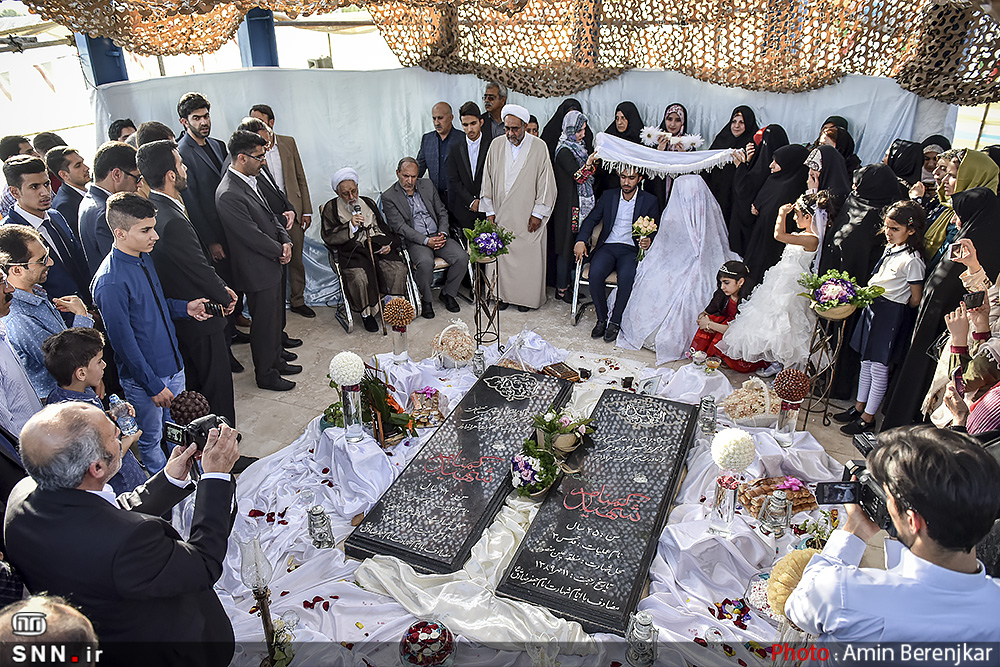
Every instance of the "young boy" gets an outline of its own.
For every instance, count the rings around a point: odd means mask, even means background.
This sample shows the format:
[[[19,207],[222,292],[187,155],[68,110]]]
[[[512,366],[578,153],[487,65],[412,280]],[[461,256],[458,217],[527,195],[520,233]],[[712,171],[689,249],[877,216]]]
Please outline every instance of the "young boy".
[[[42,345],[45,367],[59,386],[48,395],[47,404],[70,401],[84,402],[104,410],[104,406],[96,391],[103,379],[106,364],[103,358],[104,340],[100,332],[92,328],[73,327],[47,338]],[[109,481],[116,494],[131,491],[146,481],[147,477],[129,447],[138,440],[141,430],[135,434],[122,437],[123,458],[121,470]]]

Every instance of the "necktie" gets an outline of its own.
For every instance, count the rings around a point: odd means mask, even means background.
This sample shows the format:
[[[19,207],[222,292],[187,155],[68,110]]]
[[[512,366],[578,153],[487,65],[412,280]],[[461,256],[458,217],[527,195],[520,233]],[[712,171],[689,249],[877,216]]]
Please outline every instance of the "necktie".
[[[161,302],[155,286],[150,274],[145,264],[140,256],[139,263],[144,273],[157,306],[162,320],[169,337],[169,325],[164,305]],[[172,352],[179,369],[184,367],[178,355],[177,346],[171,340]]]
[[[41,226],[47,231],[53,242],[57,246],[55,249],[61,260],[69,267],[71,264],[73,257],[68,247],[67,243],[57,225],[53,223],[50,218],[45,218]]]

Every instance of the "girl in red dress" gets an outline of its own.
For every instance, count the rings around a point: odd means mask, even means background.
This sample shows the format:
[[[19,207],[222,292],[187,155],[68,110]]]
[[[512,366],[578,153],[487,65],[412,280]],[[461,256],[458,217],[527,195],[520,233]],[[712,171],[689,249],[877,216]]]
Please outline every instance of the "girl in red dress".
[[[750,272],[742,261],[727,261],[717,273],[718,288],[707,308],[698,317],[699,330],[691,343],[691,351],[703,351],[710,356],[716,356],[722,359],[726,366],[740,373],[750,373],[767,366],[767,362],[749,362],[728,357],[718,350],[717,343],[721,340],[731,321],[736,317],[740,302],[744,299],[743,289]]]

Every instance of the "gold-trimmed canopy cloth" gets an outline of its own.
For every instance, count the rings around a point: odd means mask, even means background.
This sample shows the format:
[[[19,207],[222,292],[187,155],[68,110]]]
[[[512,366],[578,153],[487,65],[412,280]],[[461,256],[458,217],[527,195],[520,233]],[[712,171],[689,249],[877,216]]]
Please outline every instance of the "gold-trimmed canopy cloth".
[[[910,92],[944,102],[971,105],[1000,100],[1000,26],[975,3],[952,0],[606,0],[454,0],[446,4],[426,0],[362,1],[324,0],[300,2],[289,0],[221,2],[206,0],[24,0],[31,10],[76,32],[106,37],[125,48],[143,55],[169,55],[211,52],[231,38],[248,10],[258,6],[293,17],[330,12],[353,3],[368,10],[387,43],[403,65],[451,73],[471,73],[529,95],[547,97],[574,94],[634,68],[674,70],[704,81],[752,90],[798,92],[830,85],[848,73],[892,77]]]

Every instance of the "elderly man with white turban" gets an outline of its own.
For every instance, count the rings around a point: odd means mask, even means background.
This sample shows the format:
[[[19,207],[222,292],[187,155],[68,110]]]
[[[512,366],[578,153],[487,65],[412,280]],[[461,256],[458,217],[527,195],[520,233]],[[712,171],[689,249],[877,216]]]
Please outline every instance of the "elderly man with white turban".
[[[384,221],[375,202],[367,197],[358,196],[359,175],[353,168],[345,167],[336,172],[330,181],[336,196],[321,207],[322,239],[330,252],[338,251],[340,271],[344,281],[342,288],[352,309],[360,313],[365,329],[371,333],[379,330],[377,319],[380,313],[380,295],[406,295],[406,267],[400,254],[400,242]],[[371,263],[374,255],[377,268]]]
[[[556,184],[546,144],[539,138],[526,133],[526,127],[530,117],[529,111],[520,105],[506,104],[501,111],[506,141],[492,141],[487,156],[483,177],[480,210],[489,220],[512,232],[516,237],[507,254],[498,258],[500,308],[505,308],[507,304],[516,304],[521,312],[540,307],[545,301],[547,222],[552,212],[556,197]]]

